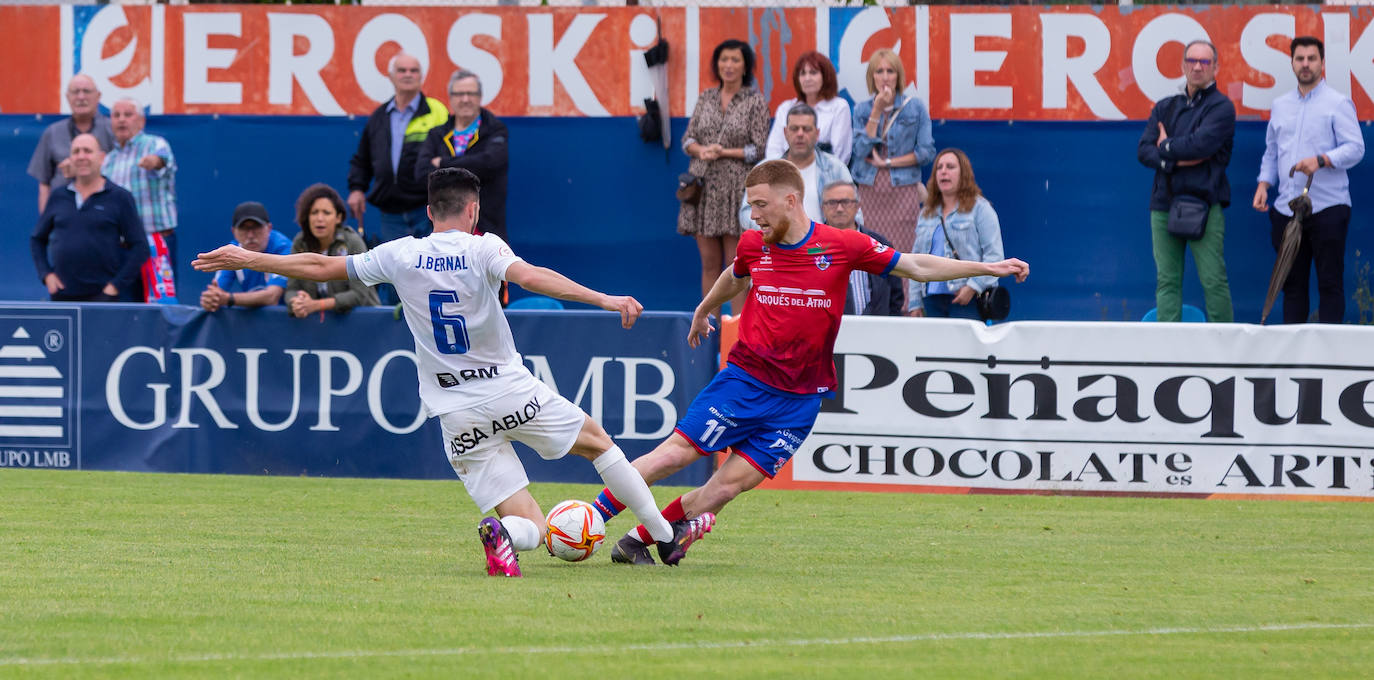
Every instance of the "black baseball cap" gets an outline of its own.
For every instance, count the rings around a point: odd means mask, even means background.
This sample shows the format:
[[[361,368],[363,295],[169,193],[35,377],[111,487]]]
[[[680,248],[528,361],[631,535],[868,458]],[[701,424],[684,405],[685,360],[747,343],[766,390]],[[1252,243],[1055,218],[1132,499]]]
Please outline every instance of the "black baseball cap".
[[[243,222],[250,220],[255,221],[264,226],[270,224],[270,219],[264,205],[258,202],[250,201],[241,203],[234,210],[232,221],[232,227],[238,229]]]

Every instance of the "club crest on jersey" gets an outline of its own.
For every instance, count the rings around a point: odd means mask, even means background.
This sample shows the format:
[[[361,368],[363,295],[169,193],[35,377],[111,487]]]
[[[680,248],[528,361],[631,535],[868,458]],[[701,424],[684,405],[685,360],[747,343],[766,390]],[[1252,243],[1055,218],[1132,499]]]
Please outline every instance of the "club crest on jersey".
[[[879,242],[874,239],[871,239],[873,247],[873,251],[878,254],[885,252],[889,247]]]
[[[831,264],[831,257],[827,254],[820,254],[815,257],[814,261],[817,268],[822,271],[826,270]]]

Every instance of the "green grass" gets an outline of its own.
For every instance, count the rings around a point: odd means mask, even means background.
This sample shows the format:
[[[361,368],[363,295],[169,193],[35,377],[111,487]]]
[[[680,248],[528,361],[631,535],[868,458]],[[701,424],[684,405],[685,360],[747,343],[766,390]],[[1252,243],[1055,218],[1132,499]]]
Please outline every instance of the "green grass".
[[[1374,664],[1374,507],[1363,503],[1255,502],[1008,496],[957,496],[754,491],[738,499],[678,569],[611,565],[606,547],[588,563],[566,564],[537,552],[523,556],[524,579],[488,578],[475,534],[478,514],[456,480],[441,482],[0,470],[0,677],[313,677],[768,678],[1041,677],[1146,678],[1367,677]],[[543,506],[595,493],[590,486],[534,485]],[[609,525],[613,537],[630,528],[624,517]],[[660,502],[684,491],[661,487]]]

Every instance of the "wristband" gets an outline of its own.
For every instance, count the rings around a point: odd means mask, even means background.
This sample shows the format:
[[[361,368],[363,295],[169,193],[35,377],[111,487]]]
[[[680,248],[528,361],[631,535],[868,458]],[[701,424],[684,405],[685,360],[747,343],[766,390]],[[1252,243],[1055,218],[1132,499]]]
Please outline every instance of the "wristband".
[[[1327,164],[1324,156],[1320,154],[1316,156],[1317,160],[1317,164],[1319,168],[1324,168]]]
[[[231,291],[228,295],[227,307],[233,307],[235,304],[234,295]]]

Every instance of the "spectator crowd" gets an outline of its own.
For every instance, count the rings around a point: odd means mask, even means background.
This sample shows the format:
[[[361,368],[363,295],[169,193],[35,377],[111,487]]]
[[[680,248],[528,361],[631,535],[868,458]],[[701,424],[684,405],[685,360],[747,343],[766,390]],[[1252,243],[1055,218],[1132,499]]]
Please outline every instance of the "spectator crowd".
[[[693,191],[679,191],[678,233],[692,237],[698,246],[702,295],[731,261],[742,233],[753,228],[742,179],[757,163],[784,157],[802,171],[805,213],[811,220],[861,232],[898,250],[995,263],[1003,258],[1001,221],[974,179],[974,160],[957,147],[937,151],[928,105],[915,95],[898,55],[878,49],[866,63],[867,98],[852,105],[838,94],[838,73],[828,58],[814,50],[797,57],[789,73],[794,95],[771,112],[755,84],[755,55],[747,41],[727,40],[714,47],[709,65],[713,85],[701,92],[681,143]],[[36,272],[54,301],[177,301],[177,160],[167,140],[146,130],[143,110],[137,101],[122,98],[100,113],[100,93],[92,79],[78,73],[65,92],[72,114],[44,130],[27,169],[38,182],[39,219],[30,241]],[[505,212],[509,159],[507,126],[482,105],[482,81],[462,68],[447,78],[447,100],[422,93],[423,67],[418,59],[402,52],[387,64],[394,95],[368,116],[348,169],[346,197],[322,183],[304,189],[295,206],[296,236],[276,230],[263,204],[246,200],[230,217],[230,242],[257,252],[355,254],[394,239],[429,235],[426,180],[438,168],[465,168],[481,180],[478,232],[506,238]],[[1309,320],[1309,279],[1315,266],[1319,322],[1337,323],[1344,317],[1344,256],[1352,206],[1347,171],[1362,160],[1364,147],[1353,102],[1324,82],[1325,47],[1318,38],[1294,38],[1288,48],[1298,87],[1274,100],[1251,206],[1269,218],[1274,249],[1283,250],[1285,227],[1295,219],[1303,224],[1293,263],[1282,284],[1284,323]],[[1154,105],[1138,145],[1138,161],[1155,172],[1148,199],[1159,321],[1181,320],[1184,254],[1191,251],[1204,292],[1207,320],[1227,323],[1234,318],[1224,256],[1226,222],[1223,211],[1232,201],[1226,172],[1234,151],[1236,105],[1216,86],[1219,52],[1207,41],[1192,41],[1183,50],[1184,88]],[[282,306],[295,318],[396,302],[395,290],[349,282],[320,284],[253,272],[223,272],[199,295],[202,308]],[[981,302],[1000,283],[992,277],[901,285],[893,278],[854,272],[845,313],[988,318]],[[368,203],[381,214],[374,226],[362,222]],[[743,294],[728,303],[731,312],[741,310]]]

